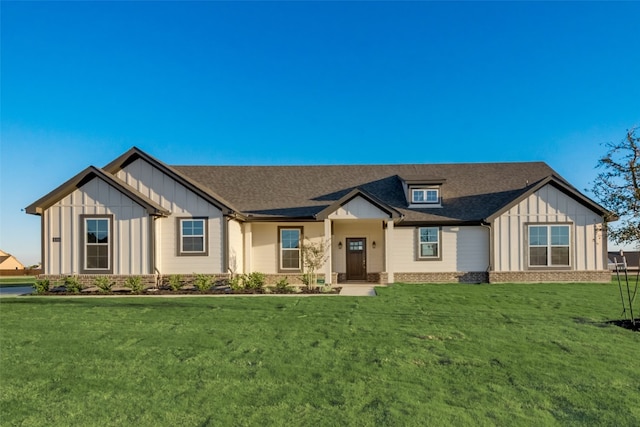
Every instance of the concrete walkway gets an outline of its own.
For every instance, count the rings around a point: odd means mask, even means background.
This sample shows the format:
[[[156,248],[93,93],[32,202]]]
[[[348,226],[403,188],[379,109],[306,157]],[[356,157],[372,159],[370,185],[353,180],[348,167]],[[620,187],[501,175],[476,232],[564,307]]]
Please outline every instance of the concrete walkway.
[[[342,288],[339,295],[346,296],[376,296],[374,288],[377,285],[365,284],[339,284]]]

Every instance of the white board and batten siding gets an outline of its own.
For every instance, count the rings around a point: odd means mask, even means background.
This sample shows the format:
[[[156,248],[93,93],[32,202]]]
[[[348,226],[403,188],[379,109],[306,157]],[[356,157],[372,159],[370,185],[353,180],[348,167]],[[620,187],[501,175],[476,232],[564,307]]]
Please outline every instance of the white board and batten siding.
[[[346,203],[338,208],[328,216],[331,220],[344,219],[382,219],[389,218],[389,215],[368,201],[361,197],[355,197],[355,198]]]
[[[493,225],[494,239],[494,271],[522,271],[527,270],[527,260],[526,256],[528,236],[526,226],[533,223],[548,224],[561,223],[570,225],[571,266],[572,270],[605,270],[604,248],[606,244],[602,229],[603,221],[601,216],[550,184],[546,185],[518,204],[514,206],[495,220]]]
[[[442,226],[441,231],[441,239],[440,243],[441,259],[437,260],[418,260],[418,238],[417,227],[396,227],[393,231],[393,250],[390,254],[394,272],[413,272],[417,273],[440,272],[470,272],[487,271],[489,264],[489,233],[488,228],[477,226]]]
[[[156,262],[156,267],[161,274],[181,274],[202,273],[211,274],[227,272],[227,267],[223,266],[224,242],[223,234],[224,220],[221,210],[143,159],[137,159],[118,172],[116,176],[141,193],[171,212],[169,217],[157,219],[156,237],[158,252]],[[191,217],[208,217],[207,228],[208,256],[178,256],[179,234],[179,225],[178,218],[188,218]]]
[[[79,274],[83,268],[82,252],[83,236],[81,235],[83,228],[81,215],[113,215],[112,237],[113,253],[112,265],[114,274],[133,275],[150,273],[150,217],[145,209],[125,195],[102,180],[96,177],[47,209],[43,213],[44,230],[43,240],[45,274]]]

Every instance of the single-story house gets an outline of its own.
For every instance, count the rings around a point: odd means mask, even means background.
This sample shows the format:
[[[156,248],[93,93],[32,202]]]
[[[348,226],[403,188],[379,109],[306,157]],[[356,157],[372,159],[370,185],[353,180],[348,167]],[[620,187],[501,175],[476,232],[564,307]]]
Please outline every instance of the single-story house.
[[[26,208],[27,213],[41,216],[43,275],[51,279],[74,275],[87,282],[97,275],[140,276],[149,284],[167,275],[204,273],[223,278],[231,274],[262,272],[271,283],[284,277],[297,284],[304,271],[301,247],[305,241],[328,244],[327,260],[320,272],[326,283],[337,284],[355,281],[379,283],[406,282],[485,282],[608,281],[607,259],[606,210],[576,189],[543,162],[499,163],[298,166],[171,166],[134,147],[102,168],[90,166]]]
[[[0,271],[7,271],[24,270],[25,266],[18,260],[12,255],[4,251],[0,250]]]

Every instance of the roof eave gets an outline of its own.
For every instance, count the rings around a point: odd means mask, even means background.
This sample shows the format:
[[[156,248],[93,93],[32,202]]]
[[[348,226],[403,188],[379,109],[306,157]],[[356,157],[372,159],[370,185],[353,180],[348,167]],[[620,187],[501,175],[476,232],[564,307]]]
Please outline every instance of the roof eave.
[[[87,182],[96,177],[104,181],[146,209],[149,214],[155,216],[168,216],[172,213],[159,205],[136,191],[136,190],[121,182],[112,176],[93,166],[90,166],[49,193],[27,207],[25,210],[28,214],[38,215],[42,215],[44,211],[72,192],[81,187]]]

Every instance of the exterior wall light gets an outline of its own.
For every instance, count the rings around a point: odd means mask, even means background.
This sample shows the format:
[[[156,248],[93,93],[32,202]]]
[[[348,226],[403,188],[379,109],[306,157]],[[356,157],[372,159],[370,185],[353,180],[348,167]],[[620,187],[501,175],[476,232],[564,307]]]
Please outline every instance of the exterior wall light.
[[[342,243],[340,240],[338,244],[338,249],[342,249]]]
[[[372,248],[376,249],[374,248],[376,248],[376,243],[374,240],[372,243]]]

